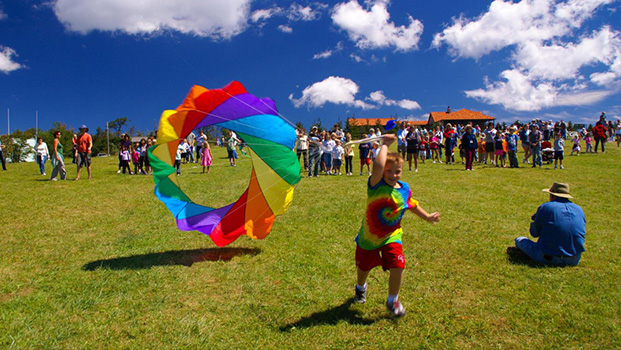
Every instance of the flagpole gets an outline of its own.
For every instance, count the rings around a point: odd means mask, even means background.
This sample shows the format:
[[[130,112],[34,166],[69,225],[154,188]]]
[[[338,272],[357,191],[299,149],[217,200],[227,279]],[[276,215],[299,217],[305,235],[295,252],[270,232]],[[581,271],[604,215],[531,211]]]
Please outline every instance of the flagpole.
[[[109,138],[109,127],[108,122],[106,122],[107,134],[107,155],[110,156]]]

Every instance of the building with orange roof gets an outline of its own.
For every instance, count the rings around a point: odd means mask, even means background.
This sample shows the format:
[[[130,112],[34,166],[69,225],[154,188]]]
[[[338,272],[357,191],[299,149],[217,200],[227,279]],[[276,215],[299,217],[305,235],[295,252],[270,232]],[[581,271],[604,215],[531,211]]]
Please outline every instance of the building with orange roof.
[[[430,112],[427,125],[431,126],[435,123],[439,123],[440,125],[444,125],[450,123],[454,125],[457,124],[462,124],[482,125],[491,121],[493,122],[496,118],[484,114],[478,111],[472,111],[465,108],[457,111],[451,111],[450,106],[443,112]]]

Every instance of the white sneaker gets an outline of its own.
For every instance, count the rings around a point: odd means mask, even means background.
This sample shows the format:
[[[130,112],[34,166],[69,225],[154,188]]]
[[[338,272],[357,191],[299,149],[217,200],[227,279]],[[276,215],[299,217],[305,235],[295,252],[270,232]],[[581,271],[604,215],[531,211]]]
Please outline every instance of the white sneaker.
[[[338,172],[339,177],[341,174],[342,176],[341,172]]]
[[[564,169],[564,166],[562,165],[561,164],[560,169]]]
[[[401,317],[405,315],[406,311],[402,304],[401,304],[399,300],[396,300],[392,305],[388,303],[386,305],[387,310],[395,317]]]
[[[437,162],[435,160],[431,163],[435,164]]]
[[[417,167],[415,170],[415,173],[419,172],[418,171]]]
[[[119,170],[118,169],[117,174],[120,174],[121,172],[121,170]]]

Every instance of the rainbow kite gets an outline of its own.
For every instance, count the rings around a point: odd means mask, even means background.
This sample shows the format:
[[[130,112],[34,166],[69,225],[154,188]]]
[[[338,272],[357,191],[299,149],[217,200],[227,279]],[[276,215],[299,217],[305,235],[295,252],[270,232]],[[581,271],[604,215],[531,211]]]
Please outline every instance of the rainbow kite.
[[[264,239],[272,229],[275,215],[284,214],[293,199],[293,187],[300,179],[300,164],[293,150],[296,139],[295,129],[279,116],[274,101],[270,99],[259,99],[247,92],[240,82],[233,82],[222,89],[208,90],[200,86],[193,86],[183,103],[175,110],[164,111],[161,117],[155,145],[149,148],[148,154],[153,170],[155,186],[155,194],[175,216],[179,230],[197,230],[207,235],[219,246],[225,246],[245,234],[254,239]],[[236,202],[220,208],[212,208],[196,204],[180,189],[174,166],[175,153],[179,144],[192,130],[211,125],[222,127],[233,131],[246,142],[252,161],[252,171],[248,187]]]

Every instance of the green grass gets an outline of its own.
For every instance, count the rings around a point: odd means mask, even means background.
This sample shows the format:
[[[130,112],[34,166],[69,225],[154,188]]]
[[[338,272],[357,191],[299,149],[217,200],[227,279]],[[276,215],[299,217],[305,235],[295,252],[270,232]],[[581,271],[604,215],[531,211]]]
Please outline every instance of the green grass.
[[[461,165],[423,164],[418,174],[406,172],[402,178],[411,184],[414,195],[425,209],[442,213],[442,221],[433,227],[409,213],[404,218],[404,246],[407,262],[401,298],[409,313],[401,320],[391,320],[384,309],[388,275],[377,269],[371,272],[367,304],[351,305],[355,276],[353,240],[359,228],[365,204],[365,178],[340,176],[303,179],[296,187],[293,205],[286,214],[277,218],[270,236],[258,242],[243,236],[228,248],[217,248],[205,234],[177,230],[172,214],[154,197],[152,177],[116,175],[116,157],[94,159],[92,180],[49,182],[37,174],[36,164],[8,164],[9,170],[0,174],[0,349],[251,349],[292,349],[501,348],[505,349],[590,348],[612,349],[621,347],[620,239],[620,149],[609,143],[606,154],[566,157],[566,170],[520,168],[508,169],[475,166],[475,172],[464,172]],[[555,181],[567,182],[587,217],[586,251],[578,268],[542,268],[504,253],[515,237],[528,234],[529,217],[547,197],[541,191]],[[181,180],[184,190],[198,202],[211,205],[228,204],[243,192],[249,176],[250,160],[242,157],[237,168],[228,167],[223,149],[215,149],[213,173],[204,175],[190,165],[183,166]],[[68,166],[69,179],[75,178],[75,168]]]

